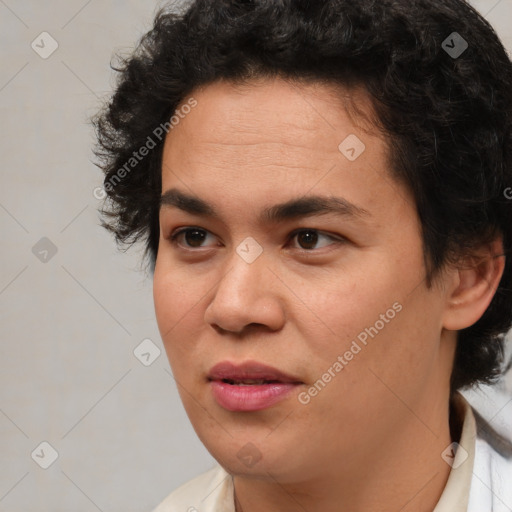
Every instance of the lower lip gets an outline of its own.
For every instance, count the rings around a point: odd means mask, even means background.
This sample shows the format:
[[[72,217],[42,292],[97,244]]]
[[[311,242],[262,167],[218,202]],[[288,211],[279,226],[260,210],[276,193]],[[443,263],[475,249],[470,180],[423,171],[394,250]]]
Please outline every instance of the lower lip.
[[[225,409],[236,412],[244,411],[244,412],[261,410],[268,408],[284,399],[299,384],[289,383],[272,383],[260,385],[234,385],[219,381],[212,381],[210,382],[213,395],[218,404]]]

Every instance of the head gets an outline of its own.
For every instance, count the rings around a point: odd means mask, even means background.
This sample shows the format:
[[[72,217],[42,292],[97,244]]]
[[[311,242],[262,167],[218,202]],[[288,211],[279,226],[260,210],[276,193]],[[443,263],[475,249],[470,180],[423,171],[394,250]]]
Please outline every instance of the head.
[[[107,201],[103,224],[122,243],[144,242],[154,281],[155,312],[162,337],[186,410],[198,434],[212,454],[232,468],[239,463],[229,445],[241,448],[257,441],[270,466],[286,475],[281,456],[300,444],[304,450],[287,458],[294,469],[325,459],[317,453],[322,440],[343,431],[335,450],[349,457],[349,446],[360,456],[370,456],[372,447],[411,420],[396,399],[432,410],[442,409],[453,392],[480,382],[493,382],[501,371],[504,335],[512,323],[512,271],[509,257],[512,240],[512,204],[506,192],[512,184],[511,92],[512,66],[493,29],[464,1],[260,1],[196,0],[179,13],[162,10],[135,53],[117,69],[122,74],[112,100],[96,120]],[[285,400],[263,410],[249,413],[220,406],[211,390],[211,368],[221,361],[256,361],[278,368],[297,383]],[[469,44],[457,57],[442,48],[460,45],[456,32]]]

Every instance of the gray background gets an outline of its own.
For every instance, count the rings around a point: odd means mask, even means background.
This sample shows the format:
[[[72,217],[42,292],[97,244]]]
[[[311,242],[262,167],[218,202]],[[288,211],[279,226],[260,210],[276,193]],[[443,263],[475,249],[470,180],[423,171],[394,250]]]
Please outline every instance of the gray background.
[[[118,252],[111,237],[100,227],[96,209],[100,204],[92,192],[102,183],[100,171],[92,164],[93,131],[87,121],[112,91],[114,83],[109,64],[115,50],[127,55],[141,35],[149,28],[156,8],[164,2],[125,0],[78,0],[38,2],[31,0],[0,0],[0,76],[1,152],[0,226],[2,242],[0,277],[0,512],[119,511],[149,511],[177,486],[215,464],[197,438],[183,410],[159,335],[154,315],[151,278],[139,269],[141,251],[135,248],[125,254]],[[512,426],[512,378],[510,374],[498,389],[486,389],[466,395],[501,432]],[[479,0],[473,2],[495,27],[509,51],[512,47],[512,0]],[[52,41],[41,33],[47,31],[59,46],[48,58],[43,58],[30,46],[34,40],[40,53],[49,52]],[[39,466],[51,461],[51,451],[40,442],[49,442],[59,456],[47,470]],[[133,352],[146,339],[144,348],[146,367]]]

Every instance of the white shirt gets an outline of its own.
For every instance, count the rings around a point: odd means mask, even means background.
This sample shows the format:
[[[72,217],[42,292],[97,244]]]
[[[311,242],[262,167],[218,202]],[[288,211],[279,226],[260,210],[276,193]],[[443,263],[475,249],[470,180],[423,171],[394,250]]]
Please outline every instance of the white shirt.
[[[452,467],[445,488],[433,512],[512,512],[512,443],[494,433],[479,415],[475,415],[470,405],[461,394],[457,394],[456,398],[462,418],[462,429],[458,448],[453,459],[446,458]],[[153,512],[235,512],[233,484],[232,477],[218,464],[210,470],[185,483],[170,494]]]

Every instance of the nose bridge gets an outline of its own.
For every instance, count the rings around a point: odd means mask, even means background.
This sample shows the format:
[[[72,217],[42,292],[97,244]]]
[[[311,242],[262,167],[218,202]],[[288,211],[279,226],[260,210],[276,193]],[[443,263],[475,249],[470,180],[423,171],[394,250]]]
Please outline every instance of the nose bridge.
[[[268,277],[265,274],[269,272],[266,266],[265,258],[261,255],[253,261],[247,260],[237,252],[234,251],[228,266],[228,270],[223,276],[219,284],[215,298],[217,302],[226,303],[235,308],[243,308],[250,305],[260,297],[267,293],[265,283]],[[243,249],[243,244],[240,244],[236,251]]]
[[[283,317],[280,304],[275,292],[274,282],[275,278],[268,268],[268,263],[262,253],[253,260],[246,258],[243,249],[248,249],[244,241],[233,253],[227,266],[227,270],[222,276],[218,284],[211,302],[207,308],[205,315],[206,323],[215,324],[226,330],[239,332],[247,325],[254,323],[267,325],[273,329],[277,329]]]

